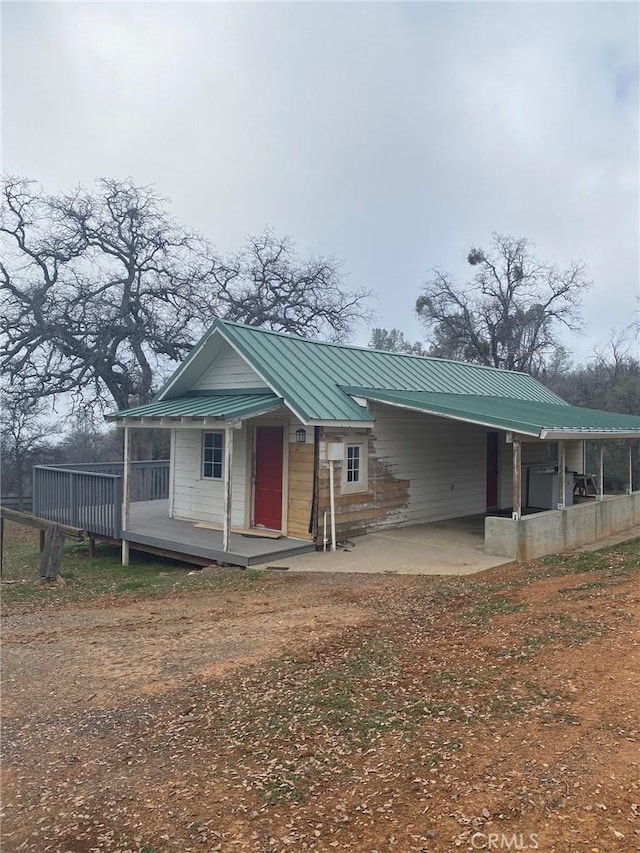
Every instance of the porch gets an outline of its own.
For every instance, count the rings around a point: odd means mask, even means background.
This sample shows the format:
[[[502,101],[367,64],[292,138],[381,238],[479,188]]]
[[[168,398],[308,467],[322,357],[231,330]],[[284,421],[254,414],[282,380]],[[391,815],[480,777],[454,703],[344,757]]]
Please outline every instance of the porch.
[[[34,466],[34,516],[80,528],[86,532],[92,544],[96,539],[121,541],[127,547],[202,565],[212,562],[220,562],[245,567],[312,551],[316,548],[312,541],[283,537],[275,538],[231,531],[228,546],[224,547],[224,532],[193,522],[171,518],[169,512],[169,460],[129,462],[128,513],[124,523],[123,503],[125,472],[123,463],[81,463],[65,466]]]
[[[314,551],[316,546],[313,542],[285,537],[274,539],[234,532],[230,533],[230,548],[226,551],[223,546],[223,531],[200,527],[192,522],[170,518],[168,512],[168,500],[131,502],[129,528],[121,532],[122,540],[128,542],[130,549],[147,551],[165,556],[186,557],[202,565],[208,562],[221,562],[244,567],[275,561]]]

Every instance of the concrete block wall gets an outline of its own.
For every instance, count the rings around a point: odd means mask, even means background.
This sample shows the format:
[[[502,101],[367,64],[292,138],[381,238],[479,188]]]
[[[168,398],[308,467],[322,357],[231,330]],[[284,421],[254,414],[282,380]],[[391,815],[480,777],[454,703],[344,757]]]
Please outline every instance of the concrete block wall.
[[[490,517],[485,518],[485,551],[489,554],[509,557],[522,561],[550,554],[563,552],[579,546],[596,542],[608,536],[640,525],[640,490],[629,495],[609,497],[602,501],[592,501],[575,505],[562,510],[553,510],[525,516],[516,521],[510,518]]]

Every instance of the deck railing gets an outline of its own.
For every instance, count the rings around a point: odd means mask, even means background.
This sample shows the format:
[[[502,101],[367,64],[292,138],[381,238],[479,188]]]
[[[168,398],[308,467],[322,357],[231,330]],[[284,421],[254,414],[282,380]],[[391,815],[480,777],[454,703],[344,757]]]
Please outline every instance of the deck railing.
[[[33,495],[33,515],[81,528],[89,532],[114,538],[120,538],[123,494],[123,463],[78,463],[73,465],[47,466],[34,466]],[[131,462],[131,501],[142,501],[167,499],[169,491],[169,460]]]

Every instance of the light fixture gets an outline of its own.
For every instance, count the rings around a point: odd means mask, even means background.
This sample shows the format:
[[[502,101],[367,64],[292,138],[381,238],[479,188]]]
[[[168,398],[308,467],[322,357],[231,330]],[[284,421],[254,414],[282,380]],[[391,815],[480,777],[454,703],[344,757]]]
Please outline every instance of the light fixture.
[[[306,430],[302,428],[299,428],[296,432],[296,443],[306,443]]]

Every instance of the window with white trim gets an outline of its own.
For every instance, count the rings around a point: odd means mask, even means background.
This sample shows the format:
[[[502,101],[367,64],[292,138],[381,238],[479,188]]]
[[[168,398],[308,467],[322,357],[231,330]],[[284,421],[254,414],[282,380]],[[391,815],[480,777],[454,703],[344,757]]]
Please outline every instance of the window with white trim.
[[[367,448],[365,443],[361,442],[349,442],[345,444],[345,452],[342,470],[342,493],[367,491],[368,487],[367,454]]]
[[[361,447],[358,443],[346,446],[346,481],[348,485],[361,482]]]
[[[223,431],[203,432],[202,455],[202,477],[205,479],[223,479],[223,471],[224,435]]]

